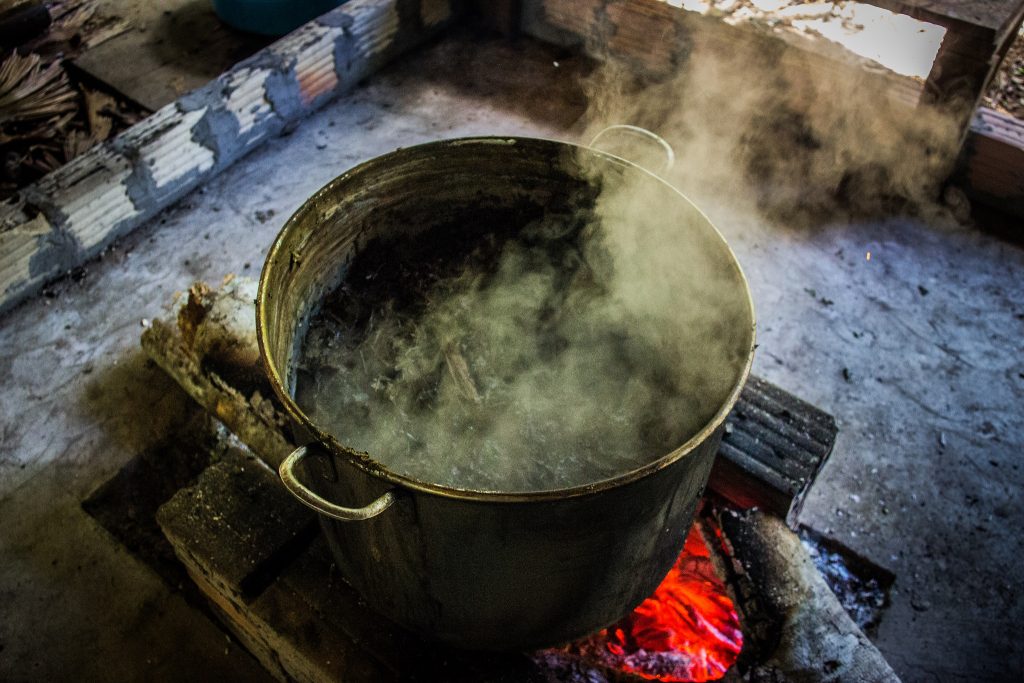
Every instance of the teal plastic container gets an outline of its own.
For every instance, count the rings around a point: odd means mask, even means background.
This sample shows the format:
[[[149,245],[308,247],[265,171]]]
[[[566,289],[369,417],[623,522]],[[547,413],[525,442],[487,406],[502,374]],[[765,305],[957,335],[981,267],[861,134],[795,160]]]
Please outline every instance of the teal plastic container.
[[[214,11],[227,24],[242,31],[273,36],[280,36],[290,32],[301,25],[342,4],[346,0],[212,0]]]

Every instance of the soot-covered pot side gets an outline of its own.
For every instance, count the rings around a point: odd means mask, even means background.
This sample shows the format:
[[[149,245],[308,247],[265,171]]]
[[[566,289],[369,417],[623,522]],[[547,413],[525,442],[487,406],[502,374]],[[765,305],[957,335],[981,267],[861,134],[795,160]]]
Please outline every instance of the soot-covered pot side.
[[[682,545],[717,450],[723,422],[749,372],[753,346],[753,312],[746,283],[730,251],[713,227],[685,198],[661,180],[622,160],[564,143],[524,138],[484,138],[437,142],[401,150],[372,160],[339,177],[312,197],[287,223],[269,253],[261,278],[257,307],[260,352],[272,385],[294,421],[315,440],[295,477],[313,496],[356,510],[376,503],[376,508],[341,522],[321,514],[321,522],[342,575],[382,614],[426,636],[471,649],[510,649],[555,644],[612,624],[650,594],[671,566]],[[370,456],[352,451],[313,424],[294,402],[293,362],[309,317],[320,300],[342,280],[345,265],[367,240],[380,236],[396,239],[450,220],[451,215],[485,204],[518,212],[525,206],[543,207],[565,195],[584,190],[596,163],[610,176],[635,175],[669,203],[666,220],[685,218],[708,244],[709,257],[735,282],[737,304],[731,339],[738,348],[729,387],[714,418],[684,446],[640,469],[594,485],[557,491],[518,494],[461,491],[401,477],[376,463]],[[578,165],[585,158],[589,172]]]

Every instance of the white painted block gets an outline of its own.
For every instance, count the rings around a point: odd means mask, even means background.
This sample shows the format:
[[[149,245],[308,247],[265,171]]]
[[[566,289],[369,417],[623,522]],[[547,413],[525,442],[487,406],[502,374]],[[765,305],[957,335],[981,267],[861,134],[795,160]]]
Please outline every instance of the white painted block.
[[[266,81],[272,72],[266,68],[254,69],[246,67],[229,73],[225,76],[225,83],[230,92],[224,103],[226,109],[234,115],[238,121],[240,135],[247,135],[255,125],[257,121],[272,114],[272,108],[266,94]]]
[[[192,139],[192,128],[205,116],[208,106],[197,110],[178,115],[178,119],[147,140],[140,146],[141,158],[149,169],[157,190],[164,189],[188,174],[194,172],[202,173],[213,167],[215,160],[213,151]],[[162,114],[168,107],[157,113]]]
[[[31,279],[30,264],[33,257],[37,255],[39,238],[50,233],[53,229],[43,215],[39,214],[34,218],[12,228],[0,231],[0,253],[3,257],[0,261],[0,296],[6,297],[12,289],[16,290]]]
[[[340,28],[311,22],[301,27],[270,49],[283,57],[295,59],[295,74],[298,81],[303,105],[308,105],[318,97],[335,89],[338,85],[334,54],[335,41],[344,31]]]

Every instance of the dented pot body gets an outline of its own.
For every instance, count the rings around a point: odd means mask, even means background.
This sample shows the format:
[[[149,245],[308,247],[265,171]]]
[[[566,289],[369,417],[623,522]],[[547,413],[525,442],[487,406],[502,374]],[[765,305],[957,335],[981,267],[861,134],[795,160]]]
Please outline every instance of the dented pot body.
[[[273,387],[302,435],[309,439],[309,453],[298,470],[305,485],[325,499],[350,507],[365,506],[391,490],[397,502],[369,520],[341,522],[321,515],[322,525],[341,573],[379,613],[424,636],[464,648],[499,650],[546,646],[574,639],[615,622],[653,592],[680,552],[718,448],[724,421],[746,379],[753,353],[754,319],[746,282],[728,246],[706,218],[683,196],[659,178],[619,158],[561,142],[523,138],[480,138],[443,141],[400,150],[358,166],[325,186],[290,218],[272,247],[263,269],[257,303],[257,324],[262,360]],[[400,476],[374,460],[372,455],[353,451],[314,423],[294,401],[294,364],[308,321],[325,295],[343,280],[346,264],[370,238],[387,238],[400,250],[403,237],[442,224],[479,225],[471,219],[481,210],[525,213],[587,186],[596,170],[602,175],[642,183],[664,202],[664,220],[682,222],[735,289],[736,302],[732,338],[740,350],[729,370],[729,390],[716,404],[713,418],[684,444],[642,468],[603,482],[571,489],[526,493],[463,491]]]

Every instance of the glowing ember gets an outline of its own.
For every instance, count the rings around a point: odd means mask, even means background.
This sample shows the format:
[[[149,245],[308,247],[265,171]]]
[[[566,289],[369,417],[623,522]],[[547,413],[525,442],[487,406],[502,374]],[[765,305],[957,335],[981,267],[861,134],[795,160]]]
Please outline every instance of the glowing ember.
[[[735,663],[743,643],[738,616],[722,582],[715,573],[708,548],[696,523],[691,529],[682,552],[670,572],[652,595],[620,622],[586,639],[572,644],[565,650],[601,666],[612,668],[646,679],[668,682],[698,682],[718,680]]]
[[[650,598],[646,600],[631,614],[606,632],[608,651],[619,660],[619,667],[642,677],[662,681],[708,681],[720,679],[735,661],[742,647],[742,635],[737,614],[721,580],[716,576],[707,547],[696,524],[690,531],[683,550],[672,569]]]

